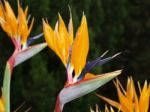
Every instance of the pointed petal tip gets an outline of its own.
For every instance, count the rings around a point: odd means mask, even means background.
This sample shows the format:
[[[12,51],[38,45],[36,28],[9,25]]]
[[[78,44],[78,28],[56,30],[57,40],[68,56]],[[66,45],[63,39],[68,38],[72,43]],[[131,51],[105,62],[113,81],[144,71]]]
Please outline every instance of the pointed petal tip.
[[[83,11],[83,13],[81,23],[81,24],[84,23],[84,24],[87,23],[86,16],[84,13]]]
[[[105,77],[115,77],[121,74],[122,72],[122,70],[117,70],[115,71],[102,74],[101,74],[98,76]]]
[[[45,21],[43,17],[42,20],[43,26],[45,23]]]
[[[85,16],[85,14],[83,10],[82,14],[84,18]]]
[[[42,20],[43,25],[48,25],[48,21],[46,17],[45,20],[43,17]]]
[[[70,5],[68,3],[68,6],[70,14],[70,18],[72,18],[72,14]]]
[[[26,49],[34,48],[32,47],[37,47],[42,48],[47,46],[48,44],[45,42],[42,43],[31,46],[30,46]]]
[[[70,19],[69,24],[72,24],[72,13],[70,5],[68,4],[69,11],[70,15]]]
[[[122,73],[122,69],[121,70],[117,70],[113,72],[117,74],[118,74],[118,75]]]
[[[120,52],[116,54],[111,57],[114,58],[121,54],[123,52]]]
[[[42,43],[35,45],[31,46],[31,49],[33,47],[37,47],[37,48],[42,50],[43,49],[49,45],[45,42],[43,43]],[[30,47],[29,46],[29,48],[30,48]]]
[[[99,94],[96,93],[96,96],[102,98],[103,96]]]
[[[38,44],[44,47],[45,45],[45,48],[48,44],[45,42],[40,44]]]
[[[123,70],[117,70],[116,72],[116,76],[120,75],[121,74]]]
[[[61,14],[58,12],[59,21],[60,20],[62,20]]]
[[[106,50],[100,57],[102,58],[103,57],[110,51],[108,50]]]

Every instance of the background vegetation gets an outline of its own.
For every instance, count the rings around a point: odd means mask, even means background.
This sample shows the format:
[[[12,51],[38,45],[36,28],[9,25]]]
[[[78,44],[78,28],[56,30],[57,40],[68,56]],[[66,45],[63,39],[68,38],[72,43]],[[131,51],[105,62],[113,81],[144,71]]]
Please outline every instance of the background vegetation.
[[[30,13],[35,19],[35,23],[32,32],[30,36],[33,36],[42,32],[42,18],[47,18],[50,24],[54,27],[55,24],[58,17],[58,11],[62,16],[66,24],[68,24],[69,18],[69,14],[68,5],[70,5],[72,12],[75,32],[79,26],[83,11],[86,15],[88,22],[90,41],[90,51],[88,57],[89,61],[101,55],[104,51],[109,50],[108,57],[118,52],[122,52],[122,54],[112,61],[108,63],[101,67],[98,67],[92,70],[92,72],[98,74],[98,73],[109,72],[118,69],[123,69],[123,74],[118,78],[124,83],[126,82],[126,78],[130,75],[134,76],[133,77],[134,81],[138,80],[142,82],[146,79],[149,80],[150,78],[150,38],[150,0],[81,0],[21,0],[23,8],[28,4]],[[21,112],[27,108],[32,107],[31,112],[49,112],[54,110],[55,100],[57,95],[63,86],[65,82],[66,78],[66,71],[58,57],[48,48],[46,49],[26,62],[15,68],[12,78],[11,96],[11,100],[12,104],[11,107],[13,111],[25,101],[25,104],[20,111]],[[64,112],[89,112],[89,107],[98,104],[102,108],[104,102],[101,102],[98,97],[95,96],[95,92],[99,93],[112,98],[116,96],[116,91],[114,91],[114,86],[112,82],[111,82],[94,92],[70,103],[65,106]],[[1,70],[0,79],[0,85],[2,86],[3,75],[4,71],[4,66],[7,60],[11,54],[13,50],[13,46],[10,40],[6,34],[0,29],[0,72]],[[9,0],[10,3],[17,13],[17,0]],[[34,43],[38,43],[44,41],[44,38],[41,38]]]

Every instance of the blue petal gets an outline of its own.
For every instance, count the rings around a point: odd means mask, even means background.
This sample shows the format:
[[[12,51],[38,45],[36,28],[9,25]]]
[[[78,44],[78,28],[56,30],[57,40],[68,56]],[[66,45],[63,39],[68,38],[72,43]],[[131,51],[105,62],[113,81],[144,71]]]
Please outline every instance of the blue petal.
[[[100,66],[111,60],[120,54],[121,53],[118,53],[110,57],[102,59],[102,56],[90,62],[86,62],[88,63],[86,64],[84,69],[82,70],[81,74],[78,78],[78,80],[80,80],[84,77],[86,73],[90,71],[93,67],[98,66]]]
[[[41,33],[33,37],[30,37],[27,42],[27,46],[29,46],[33,41],[34,43],[34,40],[38,39],[43,36],[43,33]]]

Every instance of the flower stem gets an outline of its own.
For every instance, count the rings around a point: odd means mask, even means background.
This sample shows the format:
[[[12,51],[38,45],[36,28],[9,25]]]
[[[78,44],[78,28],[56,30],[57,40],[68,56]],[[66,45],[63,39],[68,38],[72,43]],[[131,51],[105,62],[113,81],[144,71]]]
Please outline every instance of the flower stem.
[[[54,112],[62,112],[64,104],[62,104],[60,100],[59,95],[58,96],[56,101],[55,110]]]
[[[2,95],[4,100],[5,112],[10,112],[10,90],[11,76],[13,69],[14,61],[14,57],[13,56],[7,61],[4,74],[3,86]]]

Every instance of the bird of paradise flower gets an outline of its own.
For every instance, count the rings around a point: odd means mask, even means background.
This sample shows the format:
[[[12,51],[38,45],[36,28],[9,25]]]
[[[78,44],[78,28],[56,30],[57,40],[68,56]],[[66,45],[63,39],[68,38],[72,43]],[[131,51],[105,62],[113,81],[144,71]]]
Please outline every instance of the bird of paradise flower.
[[[18,0],[18,17],[16,17],[8,1],[4,0],[3,2],[0,2],[0,24],[1,28],[5,31],[12,41],[15,47],[14,53],[12,55],[7,62],[4,75],[4,78],[2,92],[2,100],[1,102],[4,106],[5,112],[10,112],[10,87],[11,75],[14,67],[18,65],[31,57],[39,52],[47,46],[47,44],[45,43],[40,44],[32,46],[29,46],[29,45],[33,40],[42,36],[44,34],[40,34],[36,36],[29,39],[28,38],[29,35],[31,31],[33,25],[34,19],[32,19],[31,23],[28,27],[29,19],[27,18],[28,8],[29,7],[27,7],[24,12]]]
[[[150,82],[149,84],[146,80],[144,83],[144,85],[142,89],[141,86],[138,82],[138,85],[140,94],[139,98],[135,89],[134,83],[132,78],[130,78],[132,77],[128,78],[127,84],[126,91],[125,90],[118,79],[116,80],[115,85],[116,87],[119,100],[119,102],[114,101],[110,99],[100,95],[98,95],[101,99],[105,101],[111,105],[119,109],[120,111],[125,112],[148,112],[149,110],[150,94]]]
[[[63,110],[63,106],[67,103],[73,100],[89,93],[94,90],[103,85],[121,73],[121,70],[115,71],[113,72],[100,75],[95,75],[88,72],[95,66],[101,65],[117,56],[119,54],[114,55],[114,56],[103,59],[103,57],[105,54],[93,61],[89,62],[86,63],[86,59],[89,49],[89,40],[87,23],[86,18],[84,14],[83,15],[80,27],[78,29],[75,39],[73,39],[74,35],[73,30],[73,26],[72,17],[70,17],[69,25],[68,26],[68,31],[63,20],[59,13],[58,15],[59,17],[58,23],[57,21],[56,23],[54,31],[49,24],[47,20],[43,20],[43,30],[46,42],[47,42],[49,47],[57,54],[63,63],[66,69],[67,73],[67,81],[64,87],[58,95],[55,107],[55,112],[60,112]]]

